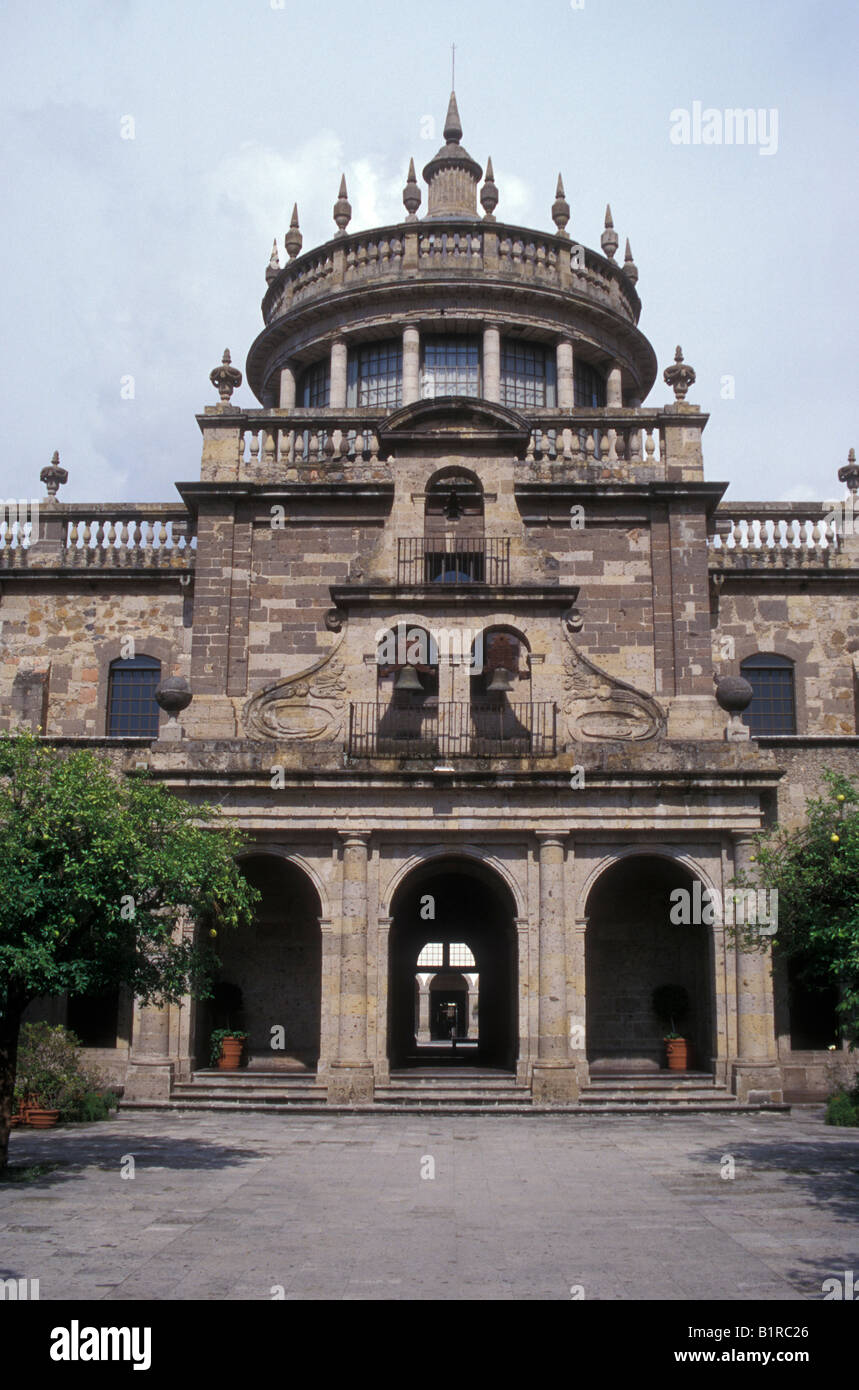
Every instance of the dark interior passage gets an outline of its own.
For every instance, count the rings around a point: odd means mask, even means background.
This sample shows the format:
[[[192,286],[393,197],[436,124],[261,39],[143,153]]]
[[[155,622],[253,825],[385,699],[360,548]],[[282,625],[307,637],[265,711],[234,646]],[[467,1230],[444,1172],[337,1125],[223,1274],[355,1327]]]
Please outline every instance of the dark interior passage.
[[[514,1069],[517,1052],[517,975],[513,901],[506,887],[491,870],[453,858],[414,870],[395,897],[390,943],[389,1016],[389,1057],[393,1068],[434,1063]],[[418,955],[428,943],[465,943],[474,956],[474,973],[479,975],[478,1049],[442,1047],[453,1025],[459,1038],[464,1037],[467,1027],[465,987],[431,991],[431,1040],[439,1044],[436,1055],[424,1046],[418,1049],[416,1021],[416,980]],[[422,973],[432,975],[432,966]]]
[[[686,990],[689,1002],[688,1015],[676,1021],[677,1029],[692,1044],[691,1068],[710,1069],[713,1047],[712,968],[712,926],[672,923],[672,890],[685,889],[694,903],[692,874],[671,859],[632,855],[606,870],[593,888],[588,901],[586,943],[586,1047],[591,1067],[625,1067],[655,1069],[665,1065],[664,1039],[666,1027],[653,1010],[653,993],[660,985],[677,985]]]

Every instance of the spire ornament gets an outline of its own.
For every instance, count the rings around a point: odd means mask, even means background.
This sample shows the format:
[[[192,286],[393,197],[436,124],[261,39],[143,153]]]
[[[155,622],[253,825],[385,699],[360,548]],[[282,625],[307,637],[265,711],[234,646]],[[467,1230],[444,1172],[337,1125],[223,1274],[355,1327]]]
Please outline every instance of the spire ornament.
[[[276,278],[280,271],[280,265],[277,241],[275,237],[273,244],[270,260],[266,268],[265,275],[266,281],[269,285]]]
[[[838,470],[838,480],[845,483],[851,494],[859,493],[859,465],[857,465],[855,449],[851,447],[848,454],[848,463]]]
[[[338,229],[338,235],[345,235],[346,228],[352,216],[352,207],[348,199],[345,174],[342,174],[338,197],[333,208],[333,216]]]
[[[417,181],[413,156],[410,161],[406,184],[403,190],[402,199],[407,212],[406,222],[417,222],[417,212],[422,200],[422,194]]]
[[[551,214],[556,226],[558,236],[569,239],[569,233],[565,230],[570,217],[570,206],[566,199],[562,177],[559,172],[555,200],[552,205]]]
[[[59,454],[56,450],[52,456],[51,463],[42,469],[40,473],[40,481],[46,486],[47,502],[56,502],[58,489],[68,481],[68,471],[60,466]]]
[[[241,371],[232,366],[229,349],[225,349],[221,364],[210,372],[210,380],[219,393],[222,406],[228,406],[234,390],[241,386],[243,378]]]
[[[609,260],[613,260],[619,244],[619,239],[614,227],[610,205],[606,205],[605,228],[601,236],[601,246],[604,254]]]
[[[463,131],[457,105],[455,93],[452,89],[443,132],[444,138],[447,144],[457,144],[462,140]]]
[[[630,241],[627,237],[625,252],[623,270],[629,280],[635,285],[639,278],[639,272],[632,255]]]
[[[676,401],[681,402],[685,401],[688,389],[696,380],[696,374],[693,368],[684,362],[682,348],[678,345],[676,349],[674,363],[665,369],[663,376],[666,383],[673,389]]]
[[[491,157],[487,161],[485,179],[480,194],[480,202],[484,209],[484,220],[492,222],[496,221],[494,212],[499,200],[499,192],[494,180],[494,174]]]
[[[289,230],[286,235],[284,244],[290,260],[294,260],[301,250],[303,243],[303,237],[299,228],[297,202],[293,209]]]

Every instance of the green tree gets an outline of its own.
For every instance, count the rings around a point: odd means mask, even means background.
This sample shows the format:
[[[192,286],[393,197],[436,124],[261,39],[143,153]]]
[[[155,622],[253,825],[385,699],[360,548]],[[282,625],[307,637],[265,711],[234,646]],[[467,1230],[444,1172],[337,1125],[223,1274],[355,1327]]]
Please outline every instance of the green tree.
[[[841,997],[839,1012],[844,1033],[853,1048],[859,1040],[859,790],[847,776],[827,768],[821,795],[806,801],[806,822],[801,828],[789,830],[778,825],[757,837],[756,874],[758,885],[778,892],[778,929],[772,939],[773,951],[797,962],[803,982],[813,988],[838,987]],[[736,931],[744,945],[767,946],[755,932],[737,927]]]
[[[214,939],[220,930],[240,927],[250,920],[259,895],[242,874],[235,857],[243,842],[237,829],[220,825],[217,807],[187,804],[143,774],[119,775],[106,757],[86,750],[62,751],[27,733],[0,736],[0,957],[0,1170],[6,1165],[21,1015],[36,997],[96,993],[123,985],[144,1002],[176,1002],[187,992],[207,998],[217,961]],[[175,927],[183,913],[209,929],[200,945],[186,939]]]

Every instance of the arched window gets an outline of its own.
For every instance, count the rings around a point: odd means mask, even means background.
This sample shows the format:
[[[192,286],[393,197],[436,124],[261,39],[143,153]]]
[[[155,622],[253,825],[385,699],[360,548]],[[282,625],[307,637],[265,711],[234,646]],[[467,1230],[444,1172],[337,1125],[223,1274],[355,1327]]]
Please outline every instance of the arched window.
[[[796,710],[793,660],[775,653],[758,653],[741,662],[741,674],[751,685],[754,692],[753,699],[742,717],[754,736],[796,733]]]
[[[110,664],[107,721],[107,736],[112,737],[126,737],[133,736],[157,738],[160,712],[154,695],[161,679],[161,663],[143,654],[130,659],[117,659]]]

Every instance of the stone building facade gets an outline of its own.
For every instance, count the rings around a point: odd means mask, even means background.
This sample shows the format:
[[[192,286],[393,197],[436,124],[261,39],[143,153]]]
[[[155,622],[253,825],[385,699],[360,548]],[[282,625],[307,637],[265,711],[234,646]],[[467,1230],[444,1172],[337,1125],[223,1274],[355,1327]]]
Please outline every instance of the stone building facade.
[[[232,403],[241,375],[226,356],[211,376],[220,398],[197,418],[203,438],[200,480],[177,483],[180,501],[159,506],[65,504],[56,497],[65,476],[57,461],[42,473],[48,492],[34,527],[6,522],[0,554],[3,726],[40,728],[53,743],[102,747],[125,769],[140,767],[185,798],[218,802],[246,835],[246,869],[264,895],[254,928],[222,942],[222,1003],[144,1009],[130,1000],[53,1001],[45,1012],[73,1024],[131,1097],[165,1101],[208,1063],[208,1033],[225,999],[248,1031],[249,1075],[281,1068],[333,1103],[384,1098],[394,1076],[427,1061],[498,1071],[534,1102],[573,1103],[602,1074],[649,1075],[663,1067],[663,1022],[653,1013],[654,988],[670,983],[686,990],[692,1066],[744,1103],[822,1095],[852,1064],[822,1001],[808,1001],[765,952],[743,952],[720,920],[676,925],[669,912],[677,890],[727,896],[737,871],[753,874],[752,835],[775,818],[798,823],[826,765],[855,773],[859,764],[859,540],[831,504],[723,503],[726,484],[705,479],[701,446],[708,416],[686,398],[695,378],[679,352],[664,373],[670,403],[645,405],[658,376],[654,351],[639,329],[638,273],[627,241],[624,260],[608,209],[599,253],[573,239],[560,178],[548,234],[497,221],[495,179],[467,154],[453,95],[440,150],[423,171],[427,201],[411,165],[401,223],[354,234],[345,182],[334,206],[336,236],[304,253],[297,215],[266,273],[262,331],[248,352],[246,374],[259,406]],[[714,678],[745,676],[754,693],[745,715],[716,701]],[[193,699],[177,718],[160,711],[153,692],[168,676],[186,681]],[[841,470],[853,497],[859,471]]]

